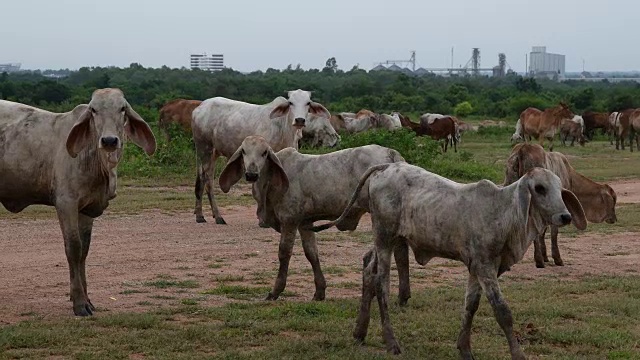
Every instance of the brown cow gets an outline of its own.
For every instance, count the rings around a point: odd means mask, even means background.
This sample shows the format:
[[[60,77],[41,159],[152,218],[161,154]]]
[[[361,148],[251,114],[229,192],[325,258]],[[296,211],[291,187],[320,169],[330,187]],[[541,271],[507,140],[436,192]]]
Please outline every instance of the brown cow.
[[[556,174],[561,180],[563,188],[572,191],[581,203],[588,221],[595,223],[605,222],[612,224],[617,221],[615,210],[617,198],[615,191],[608,184],[600,184],[592,181],[574,170],[564,155],[556,152],[546,152],[539,144],[517,144],[513,149],[511,154],[507,161],[506,167],[505,186],[517,181],[520,177],[535,167],[545,168]],[[544,262],[548,260],[544,238],[546,227],[540,235],[537,241],[534,241],[536,267],[544,268]],[[563,262],[560,255],[557,243],[558,226],[551,226],[552,256],[556,265],[562,266]]]
[[[560,129],[560,136],[563,146],[566,146],[566,140],[570,135],[572,139],[570,145],[573,146],[575,141],[578,140],[578,143],[583,147],[585,143],[584,131],[583,118],[579,116],[575,116],[574,119],[568,120],[566,119],[562,121]]]
[[[181,126],[186,132],[191,133],[191,129],[192,113],[194,109],[200,105],[203,101],[197,100],[176,99],[165,104],[160,110],[160,114],[158,123],[159,127],[165,134],[167,141],[170,141],[170,136],[168,128],[170,124],[175,123]]]
[[[531,107],[526,109],[521,113],[520,118],[523,129],[523,138],[527,139],[533,137],[537,139],[542,147],[546,138],[550,143],[549,150],[553,152],[553,142],[555,135],[559,130],[562,120],[567,119],[571,119],[575,116],[565,103],[561,103],[553,108],[549,108],[543,111]]]
[[[630,126],[629,128],[631,114],[636,110],[634,109],[627,109],[618,113],[618,116],[615,118],[613,126],[614,128],[614,135],[616,143],[616,150],[622,149],[623,151],[625,148],[624,139],[628,137],[630,132]]]
[[[443,152],[446,152],[450,141],[452,144],[456,153],[457,151],[457,141],[458,143],[457,127],[454,119],[450,116],[442,116],[444,117],[437,118],[430,124],[427,119],[421,116],[419,132],[416,135],[427,135],[436,141],[443,140],[445,141],[441,145]]]
[[[629,137],[630,144],[629,145],[631,153],[633,150],[633,140],[635,139],[636,143],[636,147],[640,150],[640,140],[639,142],[640,134],[640,109],[636,109],[630,114],[629,119],[628,129]]]
[[[420,124],[418,123],[413,122],[409,117],[402,114],[396,111],[395,111],[390,114],[393,116],[397,116],[398,117],[403,128],[411,129],[412,130],[417,133],[419,132],[420,128]]]
[[[599,112],[585,111],[582,116],[584,121],[585,128],[584,133],[588,140],[592,140],[594,133],[595,129],[602,129],[604,135],[610,132],[611,128],[609,120],[609,113]]]

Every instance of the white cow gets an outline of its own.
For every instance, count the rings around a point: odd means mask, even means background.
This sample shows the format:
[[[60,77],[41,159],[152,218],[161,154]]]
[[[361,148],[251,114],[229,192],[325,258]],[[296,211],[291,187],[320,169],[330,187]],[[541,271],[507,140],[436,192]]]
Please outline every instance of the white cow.
[[[306,142],[307,140],[311,147],[320,147],[318,146],[332,147],[336,146],[340,141],[340,137],[327,118],[315,115],[311,115],[306,125],[302,130],[302,138]]]
[[[296,130],[305,126],[306,118],[309,113],[327,118],[331,116],[328,110],[322,105],[311,100],[311,92],[298,89],[288,92],[288,99],[281,97],[276,98],[270,104],[259,105],[218,97],[205,100],[202,104],[193,111],[192,125],[194,141],[196,149],[197,169],[197,176],[195,188],[196,198],[195,211],[196,221],[200,223],[206,222],[202,210],[202,196],[205,189],[217,224],[225,224],[215,201],[213,193],[215,164],[218,157],[222,155],[228,158],[239,148],[242,142],[247,136],[258,135],[263,136],[274,151],[278,151],[287,147],[297,148]],[[256,180],[248,178],[246,180],[251,182]]]

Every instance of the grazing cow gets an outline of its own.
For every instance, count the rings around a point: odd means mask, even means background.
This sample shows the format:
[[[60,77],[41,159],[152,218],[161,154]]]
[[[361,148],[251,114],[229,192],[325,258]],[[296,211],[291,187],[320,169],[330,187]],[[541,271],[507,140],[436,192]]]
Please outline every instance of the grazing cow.
[[[616,150],[622,149],[623,151],[625,148],[625,139],[629,136],[630,128],[630,119],[631,115],[634,111],[634,109],[627,109],[617,113],[613,120],[614,134],[615,139],[616,143]]]
[[[215,201],[213,192],[215,163],[219,156],[231,157],[247,136],[256,135],[263,136],[274,151],[280,150],[287,147],[297,147],[296,130],[305,126],[308,113],[327,118],[331,116],[326,108],[320,104],[311,100],[311,92],[298,89],[288,92],[288,99],[278,97],[268,104],[258,105],[218,97],[205,100],[200,106],[193,111],[192,127],[196,151],[197,169],[197,177],[195,187],[196,202],[195,207],[196,222],[201,223],[206,222],[202,210],[202,196],[205,189],[217,224],[225,224]],[[251,182],[256,179],[246,179]]]
[[[337,132],[341,131],[346,130],[346,127],[344,119],[342,114],[346,114],[345,113],[341,113],[339,114],[332,114],[329,120],[331,125],[334,129]],[[353,116],[355,116],[355,113],[353,113]]]
[[[610,133],[609,113],[587,111],[583,113],[582,118],[584,119],[584,123],[585,129],[584,134],[588,140],[592,140],[594,133],[595,129],[602,129],[604,135]]]
[[[518,144],[512,151],[506,165],[506,173],[504,185],[508,185],[515,182],[522,176],[535,167],[540,167],[550,170],[559,177],[564,188],[573,192],[582,205],[588,221],[595,223],[605,222],[611,225],[617,221],[615,210],[617,198],[615,191],[608,185],[594,182],[574,170],[566,157],[560,153],[545,152],[541,146],[536,144]],[[534,243],[536,267],[544,268],[544,263],[548,261],[545,240],[546,227]],[[556,265],[563,266],[557,242],[558,226],[551,225],[552,257]]]
[[[339,143],[340,137],[330,123],[329,119],[315,115],[311,115],[306,126],[302,128],[302,141],[307,143],[312,147],[334,147]]]
[[[375,128],[390,130],[400,129],[402,125],[399,118],[391,115],[385,114],[380,114],[375,117]]]
[[[462,359],[472,359],[470,340],[472,321],[483,291],[492,307],[496,319],[506,336],[513,360],[525,358],[513,331],[512,314],[499,288],[498,277],[521,260],[539,230],[548,224],[565,225],[573,222],[580,229],[586,228],[585,216],[580,204],[573,193],[562,188],[560,179],[550,171],[538,168],[532,170],[510,186],[499,187],[487,180],[469,184],[460,184],[415,166],[404,163],[376,165],[363,174],[349,204],[339,219],[311,229],[317,231],[336,225],[342,225],[354,202],[368,196],[375,246],[363,258],[363,285],[360,309],[353,337],[363,343],[368,330],[371,300],[377,296],[384,339],[388,350],[397,355],[401,351],[394,335],[388,312],[390,257],[394,248],[407,244],[411,247],[417,262],[424,266],[435,256],[464,262],[469,272],[461,330],[457,342]]]
[[[257,213],[262,227],[271,227],[281,233],[279,252],[280,266],[275,284],[267,299],[274,300],[278,298],[286,284],[288,269],[297,230],[300,234],[304,252],[313,269],[316,289],[313,299],[322,301],[325,297],[326,281],[321,270],[316,243],[315,234],[304,227],[311,225],[314,221],[322,219],[332,220],[338,217],[346,206],[351,194],[355,189],[361,176],[370,166],[392,162],[404,162],[403,158],[397,151],[376,145],[372,145],[342,150],[323,155],[310,155],[302,154],[291,148],[284,149],[275,154],[263,138],[256,136],[250,136],[245,139],[240,147],[229,160],[220,177],[220,185],[223,192],[227,192],[241,177],[257,179],[253,184],[253,195],[258,205]],[[401,281],[400,302],[405,303],[410,298],[408,264],[408,248],[404,247],[396,252],[396,260]],[[368,211],[368,202],[355,205],[339,230],[354,230],[363,214]]]
[[[90,245],[94,218],[100,216],[116,194],[117,166],[123,155],[123,143],[127,138],[145,150],[148,155],[152,155],[156,148],[155,138],[147,123],[133,110],[119,89],[100,89],[93,92],[90,104],[77,105],[72,111],[64,113],[53,113],[23,104],[0,100],[0,203],[8,210],[16,214],[31,204],[55,206],[62,233],[70,275],[70,294],[74,314],[78,316],[92,315],[95,308],[88,297],[86,275],[86,260]]]
[[[516,143],[520,141],[526,141],[524,137],[522,125],[522,120],[518,119],[515,126],[515,131],[511,138],[511,144]],[[529,136],[529,140],[530,142],[530,138]]]
[[[458,140],[457,127],[452,117],[448,116],[438,117],[434,118],[423,115],[420,120],[420,131],[417,135],[427,135],[437,141],[444,140],[444,141],[441,145],[443,152],[446,152],[450,141],[452,142],[454,147],[454,151],[457,152],[457,144]]]
[[[568,119],[562,120],[560,131],[560,135],[563,146],[566,146],[566,141],[569,136],[572,138],[570,146],[574,146],[574,141],[578,140],[578,143],[583,147],[585,143],[584,128],[584,121],[582,117],[577,115],[572,119]]]
[[[418,134],[420,131],[420,125],[419,123],[415,123],[411,121],[409,117],[405,116],[398,112],[392,112],[391,116],[397,117],[400,122],[402,127],[412,130]]]
[[[630,151],[633,152],[633,142],[635,138],[637,150],[640,150],[640,109],[635,109],[629,116],[629,123],[628,127],[629,139],[629,143]]]
[[[186,132],[190,133],[192,132],[191,128],[192,114],[193,110],[200,105],[203,101],[197,100],[176,99],[165,104],[160,110],[160,114],[158,124],[159,127],[165,134],[167,141],[170,141],[169,125],[174,123],[180,125]]]
[[[544,145],[544,140],[547,139],[550,143],[549,150],[553,151],[553,142],[555,135],[560,128],[563,119],[573,119],[574,115],[565,103],[561,103],[557,106],[543,111],[531,107],[526,109],[521,113],[520,118],[523,129],[523,137],[534,137],[539,141],[540,145]]]

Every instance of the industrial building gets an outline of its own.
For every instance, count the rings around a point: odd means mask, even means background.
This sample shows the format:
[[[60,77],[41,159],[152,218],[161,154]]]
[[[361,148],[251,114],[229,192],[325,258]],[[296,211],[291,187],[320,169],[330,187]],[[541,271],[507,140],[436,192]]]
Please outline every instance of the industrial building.
[[[20,70],[21,64],[19,63],[3,63],[5,64],[0,64],[0,73],[1,73],[8,72],[6,73],[16,72]]]
[[[224,65],[223,54],[215,54],[209,55],[205,54],[191,54],[190,59],[190,69],[198,69],[208,71],[219,71],[224,69]]]
[[[565,75],[565,55],[549,53],[546,52],[546,46],[533,46],[529,56],[529,72],[530,76],[539,77],[546,77],[558,80],[564,79]]]

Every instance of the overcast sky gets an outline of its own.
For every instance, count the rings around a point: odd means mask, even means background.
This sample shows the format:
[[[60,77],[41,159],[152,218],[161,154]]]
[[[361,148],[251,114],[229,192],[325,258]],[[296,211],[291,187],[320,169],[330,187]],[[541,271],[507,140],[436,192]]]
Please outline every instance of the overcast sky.
[[[348,70],[356,64],[365,69],[371,69],[375,63],[389,59],[408,59],[410,50],[416,50],[418,67],[449,67],[454,46],[454,66],[464,65],[470,57],[472,47],[480,47],[482,68],[497,65],[497,53],[505,52],[510,67],[519,72],[525,69],[525,56],[534,45],[546,45],[548,52],[566,54],[566,71],[581,71],[584,58],[586,70],[639,70],[640,48],[637,43],[640,0],[534,0],[340,0],[253,0],[201,1],[193,0],[2,0],[0,7],[0,62],[21,62],[26,69],[76,69],[83,66],[126,66],[135,61],[147,67],[188,67],[190,53],[224,53],[226,66],[242,71],[285,67],[289,64],[301,64],[303,68],[322,68],[328,57],[336,57],[339,68]]]

